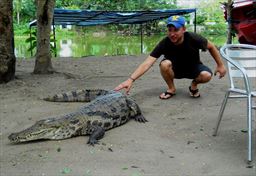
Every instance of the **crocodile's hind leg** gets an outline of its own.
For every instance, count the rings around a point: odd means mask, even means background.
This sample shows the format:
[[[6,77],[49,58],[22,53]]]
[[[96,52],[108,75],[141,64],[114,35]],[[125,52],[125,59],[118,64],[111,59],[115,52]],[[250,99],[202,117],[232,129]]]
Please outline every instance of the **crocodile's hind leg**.
[[[47,101],[58,102],[89,102],[96,98],[96,97],[108,94],[110,92],[106,90],[97,89],[93,90],[87,89],[83,89],[85,90],[79,90],[71,91],[63,93],[57,94],[56,95],[45,98],[43,99]]]
[[[87,134],[91,135],[90,136],[88,141],[87,144],[93,145],[98,143],[98,140],[103,138],[105,133],[105,129],[103,127],[96,125],[90,125],[87,129]]]

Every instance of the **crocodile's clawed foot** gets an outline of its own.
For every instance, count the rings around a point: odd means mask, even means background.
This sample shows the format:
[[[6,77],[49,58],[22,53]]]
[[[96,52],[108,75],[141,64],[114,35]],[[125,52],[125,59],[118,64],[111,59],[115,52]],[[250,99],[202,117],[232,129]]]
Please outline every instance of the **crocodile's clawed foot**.
[[[96,145],[94,144],[99,144],[99,141],[95,139],[89,139],[87,143],[88,144],[92,146]]]
[[[139,115],[134,117],[136,121],[143,123],[148,122],[148,121],[143,115]]]

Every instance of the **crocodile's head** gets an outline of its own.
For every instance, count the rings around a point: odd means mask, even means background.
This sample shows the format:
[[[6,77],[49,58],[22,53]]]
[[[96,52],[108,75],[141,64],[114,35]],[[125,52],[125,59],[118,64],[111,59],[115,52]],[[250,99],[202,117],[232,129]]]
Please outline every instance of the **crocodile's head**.
[[[32,126],[22,131],[15,133],[10,134],[8,137],[11,142],[16,143],[31,141],[43,139],[60,139],[64,138],[63,135],[64,134],[60,132],[63,131],[63,125],[56,123],[54,123],[54,120],[48,119],[44,120],[42,120],[38,121]]]

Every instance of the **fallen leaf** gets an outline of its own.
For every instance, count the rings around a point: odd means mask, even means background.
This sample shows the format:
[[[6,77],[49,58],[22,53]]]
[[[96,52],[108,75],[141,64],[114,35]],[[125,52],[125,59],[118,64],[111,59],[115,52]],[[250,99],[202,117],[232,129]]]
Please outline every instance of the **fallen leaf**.
[[[62,171],[63,174],[69,174],[72,170],[69,168],[64,168]]]

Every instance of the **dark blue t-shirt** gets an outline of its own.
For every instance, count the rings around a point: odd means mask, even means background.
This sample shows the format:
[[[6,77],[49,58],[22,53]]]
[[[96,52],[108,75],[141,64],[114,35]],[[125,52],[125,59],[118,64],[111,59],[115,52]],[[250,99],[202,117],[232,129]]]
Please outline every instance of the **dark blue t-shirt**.
[[[207,49],[207,39],[195,33],[189,32],[185,32],[184,35],[184,40],[182,44],[178,45],[174,45],[168,37],[166,37],[161,41],[158,44],[153,50],[150,54],[150,56],[157,58],[158,58],[162,55],[164,55],[165,59],[167,59],[171,61],[174,68],[183,68],[181,69],[187,68],[191,68],[195,65],[202,63],[200,60],[200,56],[199,53],[200,49],[204,51]]]

